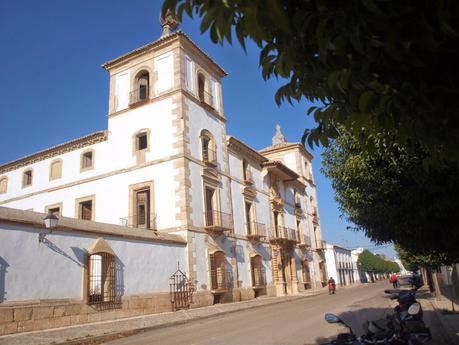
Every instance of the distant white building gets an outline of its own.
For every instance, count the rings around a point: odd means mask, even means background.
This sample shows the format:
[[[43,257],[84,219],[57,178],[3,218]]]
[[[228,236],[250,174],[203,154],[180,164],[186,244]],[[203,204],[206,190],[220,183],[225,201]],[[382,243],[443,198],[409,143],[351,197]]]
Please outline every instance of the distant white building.
[[[369,280],[366,273],[361,271],[358,264],[359,255],[365,250],[362,248],[358,248],[356,249],[351,251],[351,255],[353,268],[354,279],[356,282],[367,283]]]
[[[0,309],[0,334],[11,333],[150,313],[175,309],[193,292],[192,308],[220,302],[246,300],[264,294],[273,296],[298,293],[307,289],[322,287],[326,280],[325,259],[322,251],[319,213],[310,153],[299,143],[287,143],[278,126],[271,146],[258,151],[227,134],[221,84],[226,72],[182,32],[175,32],[103,64],[109,75],[108,129],[0,165]],[[44,213],[54,213],[60,218],[57,229],[40,241],[36,234],[44,231],[40,222]],[[187,290],[183,295],[173,295],[178,288]],[[177,281],[171,283],[178,268]],[[22,313],[14,312],[19,305]]]
[[[343,286],[352,284],[356,282],[354,275],[354,271],[352,262],[351,251],[343,247],[329,243],[324,241],[324,251],[326,262],[328,277],[333,277],[338,285]]]
[[[409,273],[405,268],[401,260],[399,259],[395,259],[394,262],[396,262],[400,268],[400,274],[403,276],[405,276],[409,274]]]

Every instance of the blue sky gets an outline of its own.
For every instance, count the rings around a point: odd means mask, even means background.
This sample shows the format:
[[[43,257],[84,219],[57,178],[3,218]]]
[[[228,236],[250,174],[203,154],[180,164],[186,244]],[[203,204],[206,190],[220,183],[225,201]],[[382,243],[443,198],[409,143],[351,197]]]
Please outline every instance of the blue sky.
[[[0,147],[7,148],[0,151],[0,163],[8,161],[89,133],[107,128],[108,88],[108,74],[99,66],[104,62],[159,38],[161,30],[158,21],[161,1],[147,0],[124,1],[120,0],[66,0],[14,1],[0,0],[0,130]],[[186,18],[181,27],[191,38],[223,67],[229,74],[223,81],[223,100],[228,132],[257,149],[270,145],[276,123],[280,124],[284,135],[291,142],[300,141],[305,128],[314,126],[313,120],[305,115],[309,105],[305,102],[291,106],[287,104],[277,107],[273,95],[283,80],[263,81],[258,65],[258,49],[249,43],[247,55],[237,44],[220,46],[212,43],[208,34],[200,35],[199,21]],[[359,246],[373,247],[372,243],[361,234],[346,230],[347,223],[339,217],[339,213],[329,181],[320,173],[321,149],[309,149],[314,155],[313,167],[318,193],[319,209],[324,238],[329,241],[353,248]],[[375,250],[394,256],[392,246]]]

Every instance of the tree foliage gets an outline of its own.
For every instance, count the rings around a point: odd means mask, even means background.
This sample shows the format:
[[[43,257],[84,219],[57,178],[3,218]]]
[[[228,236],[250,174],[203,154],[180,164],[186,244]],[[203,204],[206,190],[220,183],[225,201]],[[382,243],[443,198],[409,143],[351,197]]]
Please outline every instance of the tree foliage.
[[[459,89],[457,81],[459,70],[459,2],[452,0],[429,1],[367,0],[336,1],[322,0],[268,0],[264,1],[234,0],[217,1],[207,0],[164,0],[163,11],[171,10],[181,20],[184,13],[201,17],[201,32],[208,31],[214,43],[232,42],[234,34],[242,47],[249,38],[260,47],[260,63],[263,78],[281,77],[288,81],[276,92],[275,98],[277,102],[305,99],[322,105],[309,108],[308,113],[313,115],[318,127],[305,131],[304,139],[311,145],[323,143],[326,147],[329,139],[337,136],[337,126],[342,126],[360,140],[361,148],[370,152],[373,148],[373,136],[388,133],[397,144],[415,153],[419,142],[428,153],[424,158],[429,165],[436,165],[445,158],[459,164]],[[369,136],[360,136],[360,128],[365,128]]]
[[[398,264],[392,261],[383,259],[379,256],[375,255],[368,250],[364,250],[359,256],[358,261],[359,266],[362,271],[367,272],[384,273],[399,272],[400,268]]]
[[[415,254],[405,249],[399,245],[395,245],[395,248],[399,257],[402,262],[403,266],[410,271],[418,271],[421,267],[426,268],[437,268],[443,264],[448,261],[442,255],[430,254],[418,255],[420,254]]]
[[[338,138],[324,151],[322,172],[331,180],[342,215],[355,225],[354,229],[363,231],[369,238],[379,244],[391,242],[398,244],[412,254],[425,255],[440,258],[446,263],[459,261],[459,232],[457,228],[459,223],[459,213],[457,209],[459,202],[459,173],[457,165],[445,163],[434,169],[425,169],[423,165],[424,151],[419,147],[415,154],[409,153],[395,143],[387,140],[374,140],[374,149],[371,154],[362,150],[359,142],[350,134],[343,130]]]

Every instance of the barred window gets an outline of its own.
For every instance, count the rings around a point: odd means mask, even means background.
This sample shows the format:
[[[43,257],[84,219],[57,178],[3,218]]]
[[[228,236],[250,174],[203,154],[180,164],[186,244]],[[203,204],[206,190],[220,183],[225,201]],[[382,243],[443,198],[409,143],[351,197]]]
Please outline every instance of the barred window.
[[[88,261],[87,265],[88,269],[88,304],[98,304],[114,302],[116,301],[116,281],[115,260],[115,256],[108,253],[103,252],[99,253],[95,253],[88,256]]]

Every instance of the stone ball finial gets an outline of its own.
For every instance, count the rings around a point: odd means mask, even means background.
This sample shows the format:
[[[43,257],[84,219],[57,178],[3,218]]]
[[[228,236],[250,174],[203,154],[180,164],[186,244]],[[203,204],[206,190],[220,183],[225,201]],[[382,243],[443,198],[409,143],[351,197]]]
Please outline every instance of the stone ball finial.
[[[160,14],[160,23],[162,27],[162,33],[161,37],[166,36],[170,34],[175,30],[176,30],[179,25],[178,21],[168,9],[164,15]]]
[[[286,140],[281,131],[281,128],[279,124],[276,124],[276,132],[273,138],[272,139],[272,145],[278,145],[286,142]]]

